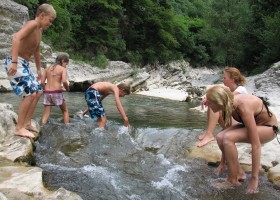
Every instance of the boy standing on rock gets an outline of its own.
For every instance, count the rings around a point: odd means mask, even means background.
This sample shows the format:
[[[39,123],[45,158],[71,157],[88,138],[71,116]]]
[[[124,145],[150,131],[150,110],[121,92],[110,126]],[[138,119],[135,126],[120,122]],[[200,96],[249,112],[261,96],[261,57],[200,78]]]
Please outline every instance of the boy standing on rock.
[[[22,96],[22,100],[19,106],[18,119],[15,131],[15,135],[31,138],[36,137],[29,131],[39,132],[36,128],[31,126],[31,121],[32,115],[36,107],[38,101],[42,93],[42,88],[38,80],[42,79],[41,78],[40,51],[41,34],[43,30],[45,30],[49,28],[56,17],[56,12],[52,5],[47,4],[43,4],[38,7],[35,19],[28,22],[16,33],[14,35],[12,39],[12,47],[9,55],[6,59],[5,64],[5,69],[9,77],[11,86],[14,92],[18,96]],[[36,80],[34,73],[31,70],[29,63],[32,55],[34,56],[38,76]]]

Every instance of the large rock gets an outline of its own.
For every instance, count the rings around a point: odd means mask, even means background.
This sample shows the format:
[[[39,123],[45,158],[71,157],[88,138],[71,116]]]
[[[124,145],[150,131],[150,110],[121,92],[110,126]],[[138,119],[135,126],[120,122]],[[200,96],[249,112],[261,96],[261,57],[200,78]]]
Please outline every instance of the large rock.
[[[19,199],[23,200],[24,199],[28,200],[33,199],[55,200],[56,199],[79,200],[81,200],[81,197],[73,193],[61,188],[56,191],[50,191],[43,186],[42,179],[42,169],[36,167],[14,166],[7,166],[3,167],[0,167],[0,174],[1,178],[0,189],[3,194],[9,199]]]
[[[17,121],[18,116],[17,115],[13,110],[13,109],[12,105],[3,103],[1,103],[0,106],[0,144],[1,142],[0,151],[0,156],[3,158],[10,160],[14,162],[25,162],[29,164],[33,164],[34,162],[33,153],[33,149],[32,140],[26,139],[28,138],[19,137],[14,135],[15,124]],[[38,124],[33,120],[32,121],[32,125],[37,127],[38,129],[40,128]],[[38,138],[38,134],[34,133],[36,137],[35,139]]]
[[[25,23],[29,20],[29,16],[27,7],[24,6],[16,3],[14,1],[8,0],[1,0],[0,3],[0,44],[1,48],[0,49],[0,59],[4,59],[7,55],[10,50],[11,44],[11,39],[12,35],[20,29],[24,23]]]
[[[0,170],[0,199],[24,199],[28,200],[33,199],[51,199],[49,200],[59,199],[80,200],[81,198],[77,195],[62,188],[61,188],[56,191],[50,191],[43,186],[42,175],[42,169],[29,166],[34,164],[33,146],[34,140],[23,137],[15,136],[14,133],[15,126],[18,116],[13,110],[13,106],[5,103],[0,103],[0,161],[1,165]],[[40,126],[36,121],[32,120],[32,125],[37,127],[40,131]],[[37,139],[40,134],[34,133]]]
[[[93,83],[91,82],[103,81],[118,82],[131,76],[132,70],[133,72],[132,66],[128,64],[120,61],[110,61],[108,66],[104,69],[97,68],[85,63],[71,60],[67,68],[68,70],[68,77],[70,84],[70,88],[75,84],[89,81],[87,82]]]

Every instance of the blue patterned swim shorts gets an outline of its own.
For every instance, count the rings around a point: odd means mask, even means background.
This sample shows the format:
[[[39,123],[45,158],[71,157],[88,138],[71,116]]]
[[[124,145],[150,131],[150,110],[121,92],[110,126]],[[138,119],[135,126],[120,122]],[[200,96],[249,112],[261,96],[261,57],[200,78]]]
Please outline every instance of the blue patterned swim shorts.
[[[97,119],[105,116],[105,111],[101,102],[101,97],[100,93],[96,90],[92,88],[90,88],[86,91],[85,95],[85,99],[87,103],[90,115],[91,118],[95,120],[97,120]]]
[[[13,76],[9,76],[10,82],[10,84],[14,92],[17,96],[21,96],[25,97],[30,95],[35,92],[37,93],[38,92],[42,90],[42,87],[39,82],[34,75],[30,68],[29,63],[29,62],[24,59],[20,57],[18,57],[18,62],[17,71],[15,75]],[[6,72],[8,72],[9,67],[12,60],[12,56],[8,56],[6,59],[4,64]]]

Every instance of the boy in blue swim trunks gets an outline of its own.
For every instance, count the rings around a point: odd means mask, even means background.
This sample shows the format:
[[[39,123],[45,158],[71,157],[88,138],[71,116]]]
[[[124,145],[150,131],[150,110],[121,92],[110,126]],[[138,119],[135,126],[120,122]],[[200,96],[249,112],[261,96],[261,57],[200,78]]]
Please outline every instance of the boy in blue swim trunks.
[[[31,138],[36,137],[30,131],[38,132],[38,130],[31,126],[31,121],[32,115],[35,109],[40,97],[42,93],[42,88],[38,80],[42,79],[41,78],[40,51],[40,46],[42,30],[48,29],[56,17],[56,12],[52,6],[48,4],[43,4],[38,7],[35,19],[27,22],[18,32],[13,35],[12,41],[12,45],[10,53],[5,62],[5,67],[7,74],[9,77],[11,86],[15,94],[23,98],[19,106],[18,116],[18,120],[16,126],[15,135]],[[37,79],[31,70],[29,64],[30,60],[32,55],[34,56],[38,76]]]
[[[129,122],[125,112],[120,101],[119,97],[123,97],[130,94],[130,85],[125,83],[123,83],[116,85],[109,82],[97,82],[92,85],[92,86],[88,88],[85,94],[85,99],[87,103],[88,107],[88,110],[90,114],[90,117],[95,120],[98,120],[99,126],[100,127],[105,127],[106,123],[107,120],[105,115],[105,111],[101,102],[106,97],[111,94],[113,94],[115,99],[117,108],[119,111],[124,121],[124,125],[127,127],[129,126]]]

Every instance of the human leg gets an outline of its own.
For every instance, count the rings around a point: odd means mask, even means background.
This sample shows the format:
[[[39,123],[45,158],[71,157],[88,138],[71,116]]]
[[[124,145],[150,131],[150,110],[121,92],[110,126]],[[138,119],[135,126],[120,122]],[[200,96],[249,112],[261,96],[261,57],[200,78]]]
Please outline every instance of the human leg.
[[[42,94],[42,91],[37,92],[39,93],[32,93],[34,94],[31,94],[35,96],[31,103],[25,119],[25,128],[28,130],[33,131],[37,133],[40,131],[36,129],[36,128],[31,125],[31,122],[32,116],[34,112],[38,102]]]
[[[44,105],[44,112],[42,117],[41,122],[42,125],[46,124],[50,114],[51,110],[51,106],[47,105]]]
[[[214,113],[212,109],[208,107],[207,114],[208,121],[207,122],[207,128],[203,134],[199,136],[200,141],[201,140],[198,144],[197,147],[201,147],[207,144],[215,139],[214,136],[214,132],[219,119],[219,112]]]
[[[224,132],[222,142],[223,147],[223,151],[225,158],[227,164],[228,170],[227,182],[229,182],[235,185],[240,185],[240,180],[242,180],[246,179],[246,176],[239,163],[238,156],[238,152],[235,143],[242,142],[248,142],[248,137],[246,132],[247,132],[246,128],[239,125],[238,125],[231,127]]]
[[[83,116],[90,110],[87,109],[85,109],[82,114]]]
[[[15,135],[31,138],[32,138],[36,137],[32,133],[25,129],[24,124],[25,126],[25,119],[30,106],[31,105],[33,100],[35,97],[35,95],[30,95],[26,97],[21,101],[21,102],[19,106],[18,115],[18,119],[15,132]]]
[[[225,166],[225,157],[224,152],[223,141],[224,133],[228,130],[224,130],[220,132],[219,132],[216,137],[217,143],[222,153],[221,160],[219,165],[214,171],[214,173],[218,176],[222,174],[224,170]]]
[[[225,166],[225,158],[224,153],[222,153],[221,160],[219,165],[214,171],[214,173],[218,176],[219,176],[223,173]]]
[[[104,116],[98,119],[99,124],[99,128],[104,127],[105,127],[107,119],[106,120],[106,116]]]
[[[63,101],[62,105],[59,106],[63,114],[63,120],[64,124],[68,124],[69,122],[69,114],[67,106],[65,101]]]
[[[222,153],[221,161],[220,164],[214,171],[216,175],[220,175],[223,171],[225,167],[226,163],[225,148],[225,142],[228,138],[227,139],[228,135],[233,136],[235,136],[234,135],[237,129],[244,128],[244,126],[240,124],[237,124],[235,125],[223,130],[217,134],[216,139],[217,139],[217,143]],[[239,174],[239,180],[243,180],[246,179],[245,173],[243,171],[240,166],[240,168],[238,168]],[[234,143],[237,141],[233,140],[235,141]]]

